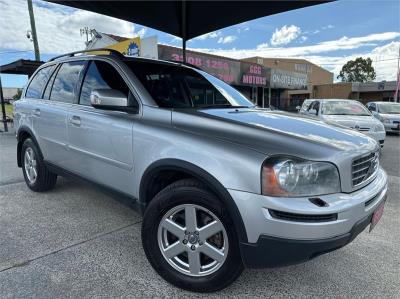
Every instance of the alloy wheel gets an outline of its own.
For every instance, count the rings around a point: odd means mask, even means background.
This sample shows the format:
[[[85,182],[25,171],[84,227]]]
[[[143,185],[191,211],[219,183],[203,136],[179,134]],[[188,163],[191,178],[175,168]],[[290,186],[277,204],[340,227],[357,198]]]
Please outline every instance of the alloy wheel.
[[[227,257],[229,247],[227,233],[221,221],[209,210],[200,206],[192,204],[184,204],[176,207],[167,212],[161,220],[158,229],[158,244],[163,256],[171,266],[181,273],[191,276],[204,276],[212,274],[222,266]]]
[[[34,184],[37,178],[37,163],[34,151],[31,147],[27,147],[25,151],[24,158],[24,165],[25,173],[28,179],[29,183]]]

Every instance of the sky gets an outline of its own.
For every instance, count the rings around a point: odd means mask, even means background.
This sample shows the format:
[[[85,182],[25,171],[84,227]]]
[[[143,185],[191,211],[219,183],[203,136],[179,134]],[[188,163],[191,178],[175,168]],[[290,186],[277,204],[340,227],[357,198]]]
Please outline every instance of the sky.
[[[250,21],[205,34],[189,41],[187,47],[193,50],[234,58],[242,58],[255,56],[285,58],[304,58],[333,72],[336,77],[344,63],[358,57],[370,57],[377,74],[376,81],[395,80],[400,46],[400,0],[339,0],[338,1],[291,11]],[[114,18],[68,7],[37,0],[32,0],[41,55],[41,59],[45,61],[58,54],[84,49],[85,37],[80,35],[80,28],[86,27],[93,28],[98,31],[128,37],[138,36],[144,37],[156,35],[159,43],[181,47],[181,40],[169,34]],[[26,36],[30,26],[26,0],[0,0],[0,65],[19,59],[34,59],[33,44]],[[0,75],[4,87],[22,87],[27,81],[26,76],[4,75]]]

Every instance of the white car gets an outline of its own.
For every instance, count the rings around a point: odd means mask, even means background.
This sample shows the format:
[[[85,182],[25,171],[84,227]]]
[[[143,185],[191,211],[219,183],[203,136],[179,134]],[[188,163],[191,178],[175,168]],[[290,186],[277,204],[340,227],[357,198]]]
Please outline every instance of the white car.
[[[371,112],[362,104],[359,102],[354,100],[340,99],[316,99],[309,103],[310,100],[305,101],[299,112],[305,114],[320,118],[327,123],[344,126],[361,132],[375,139],[383,147],[386,134],[384,125],[379,120],[372,116]]]
[[[378,119],[384,124],[386,132],[393,132],[400,133],[400,103],[390,102],[369,102],[366,107],[371,111],[372,115]]]

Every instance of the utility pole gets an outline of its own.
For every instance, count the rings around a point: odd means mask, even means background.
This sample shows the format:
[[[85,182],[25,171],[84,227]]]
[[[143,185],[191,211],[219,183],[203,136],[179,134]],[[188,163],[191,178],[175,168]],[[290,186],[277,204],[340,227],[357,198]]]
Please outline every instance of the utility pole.
[[[28,5],[28,9],[30,18],[31,29],[32,39],[34,47],[35,59],[36,61],[40,61],[40,54],[39,49],[37,36],[35,22],[33,8],[32,4],[32,0],[27,0]]]
[[[88,46],[89,42],[89,34],[91,38],[92,37],[94,33],[93,30],[95,29],[91,29],[88,27],[84,27],[80,29],[80,34],[81,36],[85,35],[86,36],[86,40],[85,45]]]
[[[400,86],[400,45],[399,48],[398,59],[397,76],[396,88],[393,99],[394,102],[398,102],[398,97]]]
[[[3,89],[1,79],[1,75],[0,78],[0,100],[2,111],[2,120],[5,132],[8,132],[7,119],[6,117],[5,106],[3,93]],[[1,133],[1,129],[0,131]]]

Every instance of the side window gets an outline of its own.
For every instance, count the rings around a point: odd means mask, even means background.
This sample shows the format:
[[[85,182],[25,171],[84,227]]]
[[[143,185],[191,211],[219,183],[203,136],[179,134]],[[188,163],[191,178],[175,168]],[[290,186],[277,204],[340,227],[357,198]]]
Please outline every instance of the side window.
[[[49,66],[43,68],[37,72],[31,81],[27,89],[25,96],[28,98],[34,98],[38,99],[42,98],[42,96],[43,90],[54,68],[54,66]]]
[[[82,71],[84,65],[84,61],[74,61],[72,62],[63,63],[59,69],[54,81],[50,96],[50,100],[69,103],[73,103],[75,98],[80,72]]]
[[[320,103],[319,101],[316,101],[314,107],[314,108],[317,112],[318,113],[319,113]]]
[[[370,104],[368,108],[369,108],[370,111],[376,111],[376,109],[375,104]]]
[[[218,90],[207,81],[200,77],[187,76],[185,79],[190,91],[190,93],[194,106],[199,107],[209,105],[225,105],[229,103]]]
[[[48,81],[47,86],[46,84],[45,90],[43,95],[43,99],[48,100],[49,100],[51,90],[54,80],[55,77],[57,73],[57,71],[54,71],[49,80]]]
[[[309,106],[310,106],[311,102],[312,101],[306,100],[305,100],[302,105],[301,110],[306,111],[307,111]]]
[[[310,102],[312,103],[308,106],[307,111],[309,111],[313,109],[315,109],[316,101],[312,101],[314,102]]]
[[[132,100],[132,96],[129,96],[129,89],[127,85],[121,76],[115,68],[110,64],[106,62],[102,61],[92,61],[90,64],[83,82],[82,88],[80,96],[79,104],[91,106],[90,97],[92,90],[99,89],[115,89],[120,91]],[[132,107],[136,103],[131,103]]]

